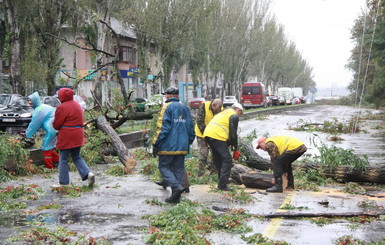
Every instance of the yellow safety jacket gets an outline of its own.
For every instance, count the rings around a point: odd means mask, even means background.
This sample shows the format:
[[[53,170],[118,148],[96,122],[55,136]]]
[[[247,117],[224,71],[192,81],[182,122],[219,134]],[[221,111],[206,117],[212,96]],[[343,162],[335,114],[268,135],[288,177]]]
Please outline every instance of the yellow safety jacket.
[[[205,117],[204,121],[206,126],[208,125],[211,120],[212,120],[214,116],[213,112],[210,107],[211,105],[211,101],[206,101],[208,102],[204,102]],[[200,130],[197,123],[195,123],[195,133],[197,137],[203,137],[203,133]]]
[[[284,152],[293,150],[304,144],[303,142],[293,137],[289,136],[274,136],[266,139],[266,143],[269,142],[274,142],[278,149],[280,155]]]
[[[236,114],[237,113],[233,110],[235,109],[230,108],[214,116],[214,118],[210,121],[205,130],[203,136],[205,137],[209,137],[222,141],[227,141],[229,138],[229,130],[230,118],[231,116]]]

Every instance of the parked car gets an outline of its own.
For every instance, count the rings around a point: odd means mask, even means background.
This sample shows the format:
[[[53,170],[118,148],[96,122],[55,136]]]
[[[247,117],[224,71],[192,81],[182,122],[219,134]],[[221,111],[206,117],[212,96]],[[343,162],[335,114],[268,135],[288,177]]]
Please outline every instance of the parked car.
[[[279,105],[286,105],[286,101],[285,97],[281,96],[278,96]]]
[[[276,106],[280,104],[279,101],[279,97],[275,95],[270,95],[272,96],[269,96],[270,101],[271,99],[271,104],[274,106]]]
[[[73,99],[79,103],[83,110],[84,112],[87,108],[87,106],[85,101],[82,96],[78,95],[74,95],[74,98]]]
[[[57,97],[53,96],[40,96],[40,99],[42,103],[49,105],[56,108],[57,106],[61,104],[61,103]]]
[[[9,133],[15,133],[26,130],[28,126],[31,121],[33,108],[29,105],[27,100],[24,96],[17,94],[0,94],[0,130],[5,131]]]
[[[265,107],[269,107],[272,106],[272,101],[270,97],[268,96],[266,96],[265,103]]]
[[[302,96],[298,99],[300,99],[301,103],[306,103],[307,102],[306,97]]]
[[[292,104],[294,105],[295,104],[300,104],[301,102],[299,97],[294,97],[292,100]]]
[[[132,103],[135,107],[135,111],[138,112],[144,112],[146,109],[146,105],[148,102],[149,101],[145,98],[134,98],[133,103]]]
[[[189,103],[191,109],[197,109],[206,101],[205,98],[201,97],[203,98],[193,98]]]
[[[225,96],[223,101],[223,105],[224,107],[231,106],[235,103],[239,103],[238,102],[235,96]]]

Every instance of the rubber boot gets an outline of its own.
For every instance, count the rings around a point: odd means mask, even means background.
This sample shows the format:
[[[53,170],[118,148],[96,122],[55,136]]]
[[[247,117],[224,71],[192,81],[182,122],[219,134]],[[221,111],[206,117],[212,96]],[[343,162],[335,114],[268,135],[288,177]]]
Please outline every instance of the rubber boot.
[[[43,151],[44,158],[44,162],[45,166],[47,169],[51,169],[54,168],[52,156],[52,150],[47,150],[49,151]]]
[[[189,193],[190,193],[190,187],[189,189],[190,185],[188,175],[186,169],[184,172],[182,183],[182,187],[184,188],[184,192]]]
[[[54,164],[60,163],[59,162],[59,155],[56,151],[55,149],[50,150],[52,151],[52,159]]]
[[[281,193],[283,192],[282,183],[282,176],[278,177],[275,177],[275,185],[272,187],[267,189],[266,192],[271,192],[276,193],[280,192]]]
[[[165,180],[164,179],[160,181],[153,181],[158,185],[159,185],[163,187],[163,189],[166,189],[168,185],[167,184]]]
[[[176,188],[174,188],[172,189],[172,193],[170,197],[165,200],[168,203],[179,203],[180,201],[181,195],[184,191],[184,188],[180,186]]]

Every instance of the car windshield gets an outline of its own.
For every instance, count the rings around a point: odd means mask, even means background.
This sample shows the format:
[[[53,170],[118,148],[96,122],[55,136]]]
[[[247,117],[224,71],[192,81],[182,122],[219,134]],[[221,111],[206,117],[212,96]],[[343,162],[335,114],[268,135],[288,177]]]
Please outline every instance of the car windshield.
[[[10,103],[11,96],[6,94],[2,94],[4,95],[0,95],[0,104],[2,105],[6,105]]]
[[[10,105],[19,106],[29,106],[27,99],[19,97],[20,98],[18,98],[10,103],[12,104]]]

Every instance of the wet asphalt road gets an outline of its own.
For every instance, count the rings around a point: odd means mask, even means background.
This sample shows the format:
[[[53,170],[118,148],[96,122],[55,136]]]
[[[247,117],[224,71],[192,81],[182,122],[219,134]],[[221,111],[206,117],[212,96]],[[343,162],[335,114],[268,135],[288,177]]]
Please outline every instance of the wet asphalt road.
[[[44,218],[44,222],[52,227],[59,225],[71,230],[86,232],[96,238],[106,236],[112,244],[145,244],[149,225],[147,220],[142,219],[142,215],[155,214],[172,207],[168,205],[162,207],[145,204],[146,200],[156,199],[162,201],[170,195],[170,189],[164,190],[152,182],[148,176],[140,175],[137,170],[134,174],[124,177],[114,177],[104,174],[109,165],[100,165],[93,168],[97,184],[93,191],[82,193],[81,197],[69,198],[55,192],[51,192],[50,186],[57,183],[57,172],[49,178],[39,176],[27,177],[20,180],[7,183],[1,183],[0,187],[10,186],[36,184],[42,187],[46,194],[36,201],[27,201],[28,209],[35,209],[40,206],[49,203],[56,203],[61,204],[61,208],[56,210],[44,210],[34,215],[25,215],[18,212],[2,212],[0,218],[0,244],[5,244],[8,237],[18,234],[19,230],[25,228],[25,220],[32,220],[39,216]],[[230,202],[223,198],[223,194],[210,192],[209,186],[203,185],[191,186],[191,192],[182,197],[201,203],[208,208],[215,206],[230,208],[244,208],[247,212],[258,215],[282,212],[281,207],[288,203],[297,206],[305,206],[309,209],[295,212],[307,212],[311,213],[330,212],[337,213],[363,211],[358,205],[361,200],[373,200],[380,206],[385,206],[385,198],[370,197],[359,195],[352,195],[341,192],[342,186],[324,187],[321,192],[299,191],[269,194],[253,189],[246,189],[255,199],[254,203],[244,205]],[[334,240],[345,235],[350,235],[365,241],[378,241],[384,238],[385,230],[385,221],[379,221],[363,224],[353,224],[343,219],[336,223],[319,226],[306,219],[278,219],[251,219],[249,225],[253,227],[253,232],[247,234],[261,233],[275,240],[282,240],[292,244],[333,244]],[[302,132],[290,131],[284,126],[289,122],[294,122],[306,116],[323,119],[335,113],[340,117],[347,118],[350,110],[345,108],[312,107],[299,111],[287,112],[270,116],[265,120],[249,120],[240,122],[241,136],[245,136],[256,127],[259,136],[268,131],[271,135],[280,134],[293,134],[306,142],[312,137]],[[246,244],[237,233],[215,232],[204,236],[214,244]],[[353,147],[358,151],[366,152],[363,146],[347,141],[342,144]],[[72,182],[77,185],[82,184],[77,173],[72,171],[71,176]],[[383,156],[372,155],[371,159],[381,162]],[[321,201],[326,201],[330,204],[326,207],[317,203]],[[379,139],[377,144],[381,150],[384,144]],[[271,128],[275,124],[283,126],[281,128]],[[365,137],[374,140],[366,134]]]

